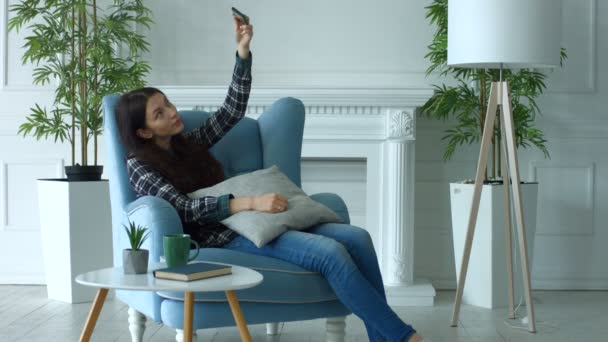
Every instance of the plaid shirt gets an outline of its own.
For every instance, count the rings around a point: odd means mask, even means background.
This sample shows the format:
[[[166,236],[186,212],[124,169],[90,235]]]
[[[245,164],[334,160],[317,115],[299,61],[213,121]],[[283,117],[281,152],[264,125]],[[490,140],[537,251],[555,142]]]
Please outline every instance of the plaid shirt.
[[[236,237],[237,233],[218,222],[230,216],[229,201],[234,195],[228,194],[217,197],[208,196],[196,199],[191,199],[185,194],[181,193],[156,170],[133,156],[129,156],[126,162],[131,186],[138,197],[149,195],[163,198],[175,207],[184,225],[185,232],[189,234],[204,247],[215,247],[222,246]],[[251,56],[244,60],[237,55],[232,81],[226,98],[222,106],[200,127],[183,135],[193,137],[195,141],[201,144],[206,144],[210,147],[220,140],[245,114],[251,86]]]

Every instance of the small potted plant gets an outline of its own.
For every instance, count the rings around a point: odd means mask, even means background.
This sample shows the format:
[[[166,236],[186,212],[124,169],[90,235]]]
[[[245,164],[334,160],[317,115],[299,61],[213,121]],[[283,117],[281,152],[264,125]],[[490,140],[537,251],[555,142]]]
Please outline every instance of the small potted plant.
[[[148,228],[141,226],[129,221],[129,226],[124,225],[125,230],[129,239],[131,249],[123,249],[123,269],[125,274],[138,274],[147,273],[149,252],[147,249],[139,249],[149,235]]]

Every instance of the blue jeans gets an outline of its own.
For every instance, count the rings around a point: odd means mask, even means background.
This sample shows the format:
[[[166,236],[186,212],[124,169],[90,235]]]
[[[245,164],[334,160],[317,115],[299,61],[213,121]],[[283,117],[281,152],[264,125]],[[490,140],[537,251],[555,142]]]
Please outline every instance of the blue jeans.
[[[304,231],[287,231],[263,247],[259,248],[246,238],[239,236],[227,244],[223,248],[276,258],[292,263],[311,271],[319,272],[326,278],[340,301],[350,310],[364,321],[370,341],[407,341],[415,330],[401,320],[387,304],[381,274],[371,238],[366,230],[349,225],[332,223],[318,225]]]

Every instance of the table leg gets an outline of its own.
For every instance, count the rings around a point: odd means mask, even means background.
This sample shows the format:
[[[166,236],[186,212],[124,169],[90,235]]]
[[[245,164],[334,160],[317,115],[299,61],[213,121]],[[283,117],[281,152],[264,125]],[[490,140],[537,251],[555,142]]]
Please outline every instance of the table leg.
[[[242,313],[236,294],[233,290],[227,290],[226,293],[227,298],[237,326],[238,326],[240,335],[243,342],[251,342],[252,340],[251,336]]]
[[[185,292],[184,303],[184,329],[183,333],[184,335],[183,342],[192,342],[193,328],[193,316],[194,292]]]
[[[106,297],[108,292],[108,288],[100,288],[97,293],[90,311],[86,322],[80,337],[80,342],[87,342],[89,341],[94,329],[101,310]]]

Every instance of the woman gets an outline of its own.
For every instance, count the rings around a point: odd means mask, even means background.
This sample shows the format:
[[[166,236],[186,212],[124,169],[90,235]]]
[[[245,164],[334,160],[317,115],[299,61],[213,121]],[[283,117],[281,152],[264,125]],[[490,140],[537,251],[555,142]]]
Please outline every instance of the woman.
[[[237,47],[236,63],[230,88],[224,104],[199,128],[191,132],[182,133],[184,126],[175,108],[160,90],[152,88],[143,88],[124,94],[117,105],[117,120],[123,142],[130,153],[127,159],[127,166],[131,185],[138,196],[152,195],[165,199],[175,207],[184,225],[184,230],[200,243],[201,247],[219,247],[273,257],[291,262],[310,270],[322,273],[327,279],[341,302],[365,322],[370,341],[423,341],[412,328],[400,320],[387,304],[379,267],[370,236],[365,230],[344,224],[342,229],[332,229],[327,225],[319,225],[305,231],[288,231],[261,248],[221,224],[220,221],[233,214],[246,210],[254,210],[275,213],[287,210],[287,199],[277,194],[266,194],[261,196],[236,198],[230,194],[217,197],[189,198],[184,194],[222,182],[224,175],[220,164],[207,150],[223,137],[245,114],[251,85],[251,64],[252,58],[249,48],[253,33],[252,25],[246,25],[235,18]]]

